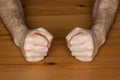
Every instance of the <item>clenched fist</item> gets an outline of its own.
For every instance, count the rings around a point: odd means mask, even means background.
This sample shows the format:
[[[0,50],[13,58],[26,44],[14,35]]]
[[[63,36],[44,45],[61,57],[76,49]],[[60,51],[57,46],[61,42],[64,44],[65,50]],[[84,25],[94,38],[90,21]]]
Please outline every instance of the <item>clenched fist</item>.
[[[39,29],[29,30],[28,31],[24,33],[19,46],[26,60],[30,62],[36,62],[44,59],[45,55],[46,56],[51,44],[53,37],[48,31],[43,28],[37,28]]]
[[[90,30],[77,27],[78,28],[73,29],[67,36],[66,38],[68,46],[68,47],[71,51],[72,56],[73,56],[77,59],[81,61],[88,62],[88,61],[92,61],[95,56],[97,52],[99,47],[100,47],[98,43],[97,39],[94,33]]]

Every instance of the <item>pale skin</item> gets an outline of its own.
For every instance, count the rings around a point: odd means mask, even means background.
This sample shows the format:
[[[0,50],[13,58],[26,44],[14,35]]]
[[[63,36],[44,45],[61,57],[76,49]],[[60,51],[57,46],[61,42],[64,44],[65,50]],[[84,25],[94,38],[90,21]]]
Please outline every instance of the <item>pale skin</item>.
[[[43,28],[40,27],[40,28],[35,29],[31,30],[28,28],[27,28],[24,20],[24,16],[20,1],[18,0],[0,0],[0,15],[4,23],[8,29],[15,43],[21,50],[25,58],[28,62],[35,62],[43,60],[45,56],[46,56],[51,44],[51,42],[53,38],[53,37],[48,31]]]
[[[88,62],[93,60],[97,53],[99,49],[104,43],[106,41],[106,37],[114,20],[119,4],[119,0],[96,0],[95,3],[93,13],[93,19],[94,17],[93,26],[92,25],[91,29],[85,29],[78,27],[72,30],[66,37],[68,47],[71,51],[72,56],[73,56],[80,61]],[[9,31],[15,43],[21,50],[25,58],[28,62],[35,62],[43,60],[46,55],[47,57],[47,53],[51,45],[51,44],[53,37],[46,29],[40,27],[40,28],[35,29],[31,30],[32,29],[27,28],[24,20],[24,16],[20,1],[18,0],[0,0],[0,16],[3,21],[5,25]]]
[[[92,29],[85,29],[78,27],[74,29],[67,35],[66,40],[67,38],[68,47],[70,48],[71,52],[71,53],[74,57],[80,61],[88,62],[93,60],[97,53],[99,49],[104,43],[106,40],[106,38],[110,29],[110,28],[113,23],[115,16],[116,13],[119,5],[119,0],[96,0],[94,7],[93,14],[93,20],[94,18],[93,24],[91,28]]]

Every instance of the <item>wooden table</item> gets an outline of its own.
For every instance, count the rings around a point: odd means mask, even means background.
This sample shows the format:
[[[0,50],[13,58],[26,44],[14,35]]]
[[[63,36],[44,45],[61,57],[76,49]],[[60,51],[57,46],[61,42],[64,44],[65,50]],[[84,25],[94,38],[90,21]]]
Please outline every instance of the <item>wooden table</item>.
[[[71,55],[66,45],[65,37],[71,30],[77,26],[85,28],[89,28],[92,24],[92,9],[94,1],[95,0],[22,0],[23,5],[25,14],[25,18],[27,25],[31,28],[44,27],[50,32],[54,35],[54,39],[48,55],[43,61],[35,63],[30,63],[25,61],[19,49],[14,44],[8,32],[5,28],[1,21],[0,24],[0,80],[120,80],[120,9],[118,12],[116,20],[112,27],[107,40],[105,44],[101,48],[98,53],[98,54],[94,60],[94,61],[86,63],[85,62],[81,62],[75,59]]]

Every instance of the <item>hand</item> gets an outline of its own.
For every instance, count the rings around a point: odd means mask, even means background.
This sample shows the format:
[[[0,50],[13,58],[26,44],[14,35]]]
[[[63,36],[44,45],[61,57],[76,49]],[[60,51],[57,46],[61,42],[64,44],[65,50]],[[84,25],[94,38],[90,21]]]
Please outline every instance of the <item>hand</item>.
[[[28,62],[35,62],[43,60],[45,56],[46,56],[51,44],[53,37],[48,31],[43,28],[37,28],[39,29],[30,30],[24,34],[23,40],[21,40],[21,44],[20,47],[23,54],[25,58]]]
[[[68,46],[68,47],[71,51],[72,56],[73,56],[80,61],[89,62],[87,61],[92,61],[95,56],[97,52],[99,47],[97,43],[97,40],[94,33],[90,30],[77,27],[78,28],[73,29],[67,36],[66,38]]]

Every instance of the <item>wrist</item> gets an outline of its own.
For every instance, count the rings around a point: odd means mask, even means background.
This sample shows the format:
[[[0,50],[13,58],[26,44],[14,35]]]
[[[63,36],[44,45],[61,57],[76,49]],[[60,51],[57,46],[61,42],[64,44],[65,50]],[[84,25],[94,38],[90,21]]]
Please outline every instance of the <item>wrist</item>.
[[[94,25],[91,29],[91,30],[95,36],[96,38],[97,41],[98,39],[98,45],[100,46],[104,44],[106,40],[106,35],[107,31],[103,28],[105,28],[104,25],[100,24],[96,24],[98,25]]]
[[[24,38],[29,30],[30,29],[24,29],[22,30],[21,30],[16,33],[15,34],[13,37],[14,43],[15,41],[16,46],[20,47],[21,42]]]

